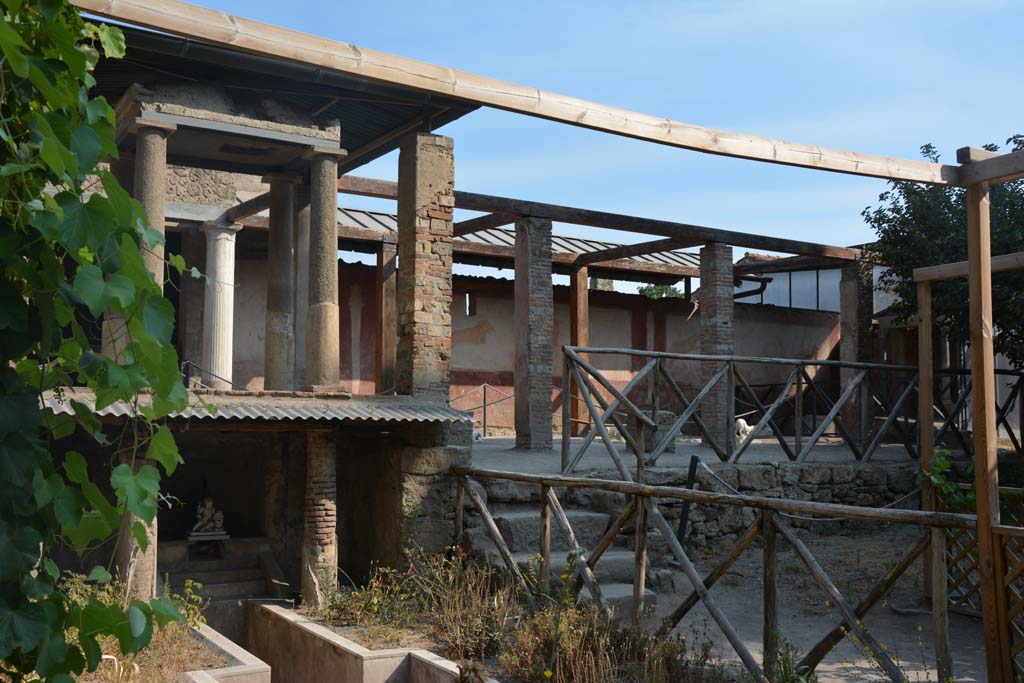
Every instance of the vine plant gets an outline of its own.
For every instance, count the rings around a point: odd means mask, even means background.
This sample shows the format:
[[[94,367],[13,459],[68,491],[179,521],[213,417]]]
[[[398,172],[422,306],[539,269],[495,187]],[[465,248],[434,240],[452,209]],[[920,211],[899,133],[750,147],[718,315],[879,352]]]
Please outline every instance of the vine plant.
[[[143,264],[141,251],[159,245],[163,235],[148,228],[144,212],[100,162],[117,156],[114,113],[103,97],[90,97],[97,60],[121,58],[126,46],[118,28],[87,22],[63,0],[0,0],[0,323],[0,551],[0,678],[65,683],[100,663],[99,638],[114,636],[125,654],[146,646],[154,628],[182,618],[182,606],[166,597],[147,602],[127,599],[111,605],[92,598],[82,604],[61,590],[55,552],[66,545],[80,553],[112,537],[127,515],[139,544],[146,547],[145,528],[156,513],[161,477],[172,473],[181,460],[171,432],[160,420],[188,401],[171,338],[175,311]],[[79,430],[114,452],[114,445],[90,406],[75,400],[71,385],[91,388],[97,409],[121,400],[135,407],[122,460],[109,475],[109,489],[91,476],[84,457],[75,451],[59,458],[53,443]],[[127,329],[126,345],[115,360],[94,350],[86,330],[108,312],[123,315]],[[63,397],[74,414],[55,414],[40,407],[44,392]],[[109,581],[111,568],[97,565],[88,575],[91,581]],[[181,271],[185,264],[178,255],[169,264]],[[94,182],[98,190],[89,194],[82,187]],[[151,399],[140,403],[139,392],[149,392]]]

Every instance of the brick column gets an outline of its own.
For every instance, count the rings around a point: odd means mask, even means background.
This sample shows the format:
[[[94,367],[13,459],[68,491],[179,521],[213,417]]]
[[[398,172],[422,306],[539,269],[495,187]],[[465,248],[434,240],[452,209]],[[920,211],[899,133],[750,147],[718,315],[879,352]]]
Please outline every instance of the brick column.
[[[840,360],[851,362],[871,362],[871,342],[870,337],[873,312],[873,268],[871,264],[851,261],[842,268],[840,286]],[[840,419],[853,438],[863,443],[870,431],[871,407],[867,398],[868,384],[862,381],[860,389],[841,410]],[[840,373],[841,384],[845,387],[857,371],[843,368]]]
[[[522,218],[516,221],[514,308],[515,352],[515,389],[514,396],[516,443],[517,448],[546,449],[552,448],[552,349],[553,315],[551,247],[551,221],[537,218]]]
[[[454,174],[453,141],[447,137],[418,133],[403,138],[399,157],[398,204],[398,253],[397,310],[399,337],[397,352],[396,385],[398,393],[415,395],[432,400],[447,401],[450,395],[451,315],[452,289],[452,214],[454,206]]]
[[[301,590],[303,603],[309,605],[319,604],[323,596],[322,581],[336,582],[338,558],[337,537],[336,443],[334,433],[325,431],[307,432],[306,485],[304,505],[304,532],[302,550],[302,567]]]
[[[264,372],[264,388],[270,390],[290,390],[294,388],[294,357],[295,349],[294,326],[294,258],[295,188],[298,178],[292,175],[272,174],[264,179],[270,186],[271,199],[268,244],[267,305],[265,325]]]
[[[734,353],[734,299],[732,247],[721,243],[709,243],[700,250],[700,279],[699,302],[700,330],[700,353],[707,355],[730,355]],[[701,416],[711,436],[724,448],[728,449],[733,440],[734,428],[731,382],[729,378],[724,378],[701,404]],[[721,364],[705,362],[701,364],[701,381],[704,385],[719,368]]]

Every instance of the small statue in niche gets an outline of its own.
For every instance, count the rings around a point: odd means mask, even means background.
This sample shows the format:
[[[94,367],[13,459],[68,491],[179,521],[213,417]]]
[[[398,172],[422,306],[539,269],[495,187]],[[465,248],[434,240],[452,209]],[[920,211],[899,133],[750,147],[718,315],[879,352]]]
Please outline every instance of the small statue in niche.
[[[196,521],[192,531],[192,535],[205,535],[224,534],[224,516],[223,512],[216,510],[212,498],[207,497],[197,506]]]

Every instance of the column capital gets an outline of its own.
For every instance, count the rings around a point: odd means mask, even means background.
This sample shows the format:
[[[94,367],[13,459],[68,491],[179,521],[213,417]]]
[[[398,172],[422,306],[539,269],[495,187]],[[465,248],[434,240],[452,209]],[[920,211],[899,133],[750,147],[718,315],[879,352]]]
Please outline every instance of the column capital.
[[[208,221],[201,224],[200,230],[209,236],[230,235],[232,236],[243,228],[242,223],[230,223],[214,221]]]
[[[272,172],[266,174],[261,178],[262,182],[267,184],[278,183],[301,184],[304,179],[302,174],[291,172]]]
[[[165,138],[177,130],[177,125],[173,123],[152,119],[141,116],[132,120],[128,128],[129,132],[137,134],[143,131],[156,131],[162,133]]]

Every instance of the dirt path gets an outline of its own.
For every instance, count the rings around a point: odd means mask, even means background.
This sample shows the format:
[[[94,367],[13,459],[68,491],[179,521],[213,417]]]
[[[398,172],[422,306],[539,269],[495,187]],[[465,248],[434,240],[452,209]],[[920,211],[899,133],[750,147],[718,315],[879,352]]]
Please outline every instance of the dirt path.
[[[827,535],[797,531],[849,602],[854,605],[886,571],[892,562],[914,543],[921,531],[911,527],[872,527],[870,531],[849,528]],[[911,681],[935,681],[930,616],[922,600],[922,567],[919,559],[865,619],[865,625],[906,671]],[[805,653],[841,620],[839,613],[826,605],[827,598],[792,550],[780,541],[778,558],[780,634]],[[711,592],[747,646],[760,658],[762,622],[761,552],[756,546],[748,550]],[[951,613],[951,635],[956,681],[984,681],[984,647],[980,620]],[[817,668],[821,682],[886,680],[878,669],[868,665],[869,659],[846,638]],[[716,642],[717,650],[722,659],[737,659],[704,607],[699,605],[685,619],[681,629],[703,628]],[[668,614],[685,596],[659,595],[658,616]],[[695,562],[704,573],[717,565],[716,557],[695,557]]]

